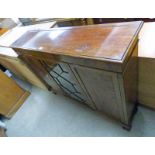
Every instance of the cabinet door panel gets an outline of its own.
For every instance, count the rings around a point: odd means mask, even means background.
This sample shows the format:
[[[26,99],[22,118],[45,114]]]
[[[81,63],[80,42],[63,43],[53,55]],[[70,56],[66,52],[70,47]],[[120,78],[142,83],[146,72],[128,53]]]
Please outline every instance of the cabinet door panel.
[[[40,77],[49,85],[53,88],[54,91],[58,92],[62,92],[66,95],[71,97],[79,101],[87,104],[94,109],[95,109],[95,106],[83,90],[83,89],[80,84],[77,80],[72,70],[71,69],[70,65],[65,63],[59,62],[50,61],[41,59],[36,59],[32,57],[31,60],[31,66]],[[32,64],[33,61],[33,66]],[[30,61],[30,58],[29,59]]]
[[[121,101],[119,91],[119,87],[117,81],[117,74],[115,73],[108,72],[101,70],[93,69],[84,67],[76,66],[74,68],[79,77],[79,78],[82,82],[90,95],[96,106],[98,110],[103,111],[108,114],[113,116],[118,119],[122,118],[121,117],[120,105],[119,105]]]
[[[50,72],[50,74],[51,74],[53,78],[62,90],[68,95],[73,98],[74,98],[79,101],[87,104],[93,108],[95,108],[94,106],[86,94],[83,90],[83,89],[77,80],[74,74],[71,69],[69,64],[64,63],[60,63],[56,65]]]

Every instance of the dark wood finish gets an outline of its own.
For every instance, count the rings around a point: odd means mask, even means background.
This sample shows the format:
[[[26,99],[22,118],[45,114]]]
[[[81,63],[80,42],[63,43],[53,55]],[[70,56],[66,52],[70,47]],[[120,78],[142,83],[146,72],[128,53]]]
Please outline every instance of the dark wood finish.
[[[110,23],[121,22],[138,21],[151,22],[155,22],[155,18],[93,18],[94,24],[99,24]]]
[[[67,89],[71,90],[70,86],[67,86],[68,81],[77,85],[82,94],[81,98],[86,97],[86,101],[89,106],[94,105],[93,107],[110,115],[121,122],[125,128],[130,129],[132,115],[136,109],[137,101],[137,75],[138,67],[137,69],[138,34],[142,26],[143,22],[137,21],[139,22],[133,22],[109,24],[64,28],[59,28],[48,30],[29,31],[11,45],[18,54],[28,60],[27,62],[39,76],[43,79],[46,74],[50,75],[53,81],[57,81],[52,74],[57,65],[61,65],[62,69],[66,70],[67,76],[63,76],[69,80],[62,83],[59,79],[56,83],[60,88],[67,87]],[[53,90],[55,89],[51,83]],[[41,69],[39,64],[42,64]],[[27,59],[31,58],[31,60]]]
[[[128,54],[131,54],[131,49],[137,38],[136,37],[142,25],[142,22],[130,22],[126,23],[110,24],[94,25],[77,27],[63,28],[54,28],[51,30],[42,30],[28,31],[21,37],[10,46],[20,52],[20,49],[26,49],[34,51],[37,51],[42,53],[46,53],[64,56],[83,58],[94,60],[102,61],[108,65],[113,65],[111,64],[118,65],[121,69],[120,63],[124,63],[126,58],[128,60]]]
[[[85,25],[86,23],[85,19],[83,18],[74,18],[72,19],[66,19],[56,20],[57,22],[56,23],[58,27],[62,27],[71,26],[76,26]]]

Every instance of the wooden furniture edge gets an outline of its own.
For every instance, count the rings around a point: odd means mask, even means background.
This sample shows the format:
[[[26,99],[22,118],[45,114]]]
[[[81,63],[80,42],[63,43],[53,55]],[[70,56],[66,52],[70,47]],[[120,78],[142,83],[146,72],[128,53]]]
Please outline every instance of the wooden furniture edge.
[[[6,117],[11,118],[16,111],[18,110],[25,100],[29,97],[30,93],[31,92],[25,91],[23,95],[21,96],[17,102],[8,113],[6,116]]]
[[[24,60],[24,55],[20,55],[19,58],[21,61],[24,61],[25,65],[35,74],[44,85],[46,90],[52,91],[50,90],[52,90],[51,86],[50,86],[39,76],[38,75],[31,67],[31,66],[28,62]]]

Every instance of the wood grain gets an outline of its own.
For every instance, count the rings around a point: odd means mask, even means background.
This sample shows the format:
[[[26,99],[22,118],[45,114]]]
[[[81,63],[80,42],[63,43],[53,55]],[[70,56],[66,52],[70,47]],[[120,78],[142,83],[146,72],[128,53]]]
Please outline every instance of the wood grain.
[[[11,117],[23,103],[29,95],[30,93],[21,88],[18,84],[6,75],[1,71],[0,72],[0,93],[1,91],[0,96],[0,114],[1,114],[7,117]]]
[[[129,22],[125,23],[109,24],[94,25],[77,27],[63,28],[54,28],[50,30],[46,30],[30,31],[27,32],[11,45],[12,48],[17,49],[17,48],[26,49],[34,51],[49,53],[59,55],[64,55],[81,58],[94,59],[104,61],[120,62],[124,61],[124,55],[126,59],[126,54],[130,52],[130,48],[132,44],[135,40],[138,33],[142,25],[142,22]]]
[[[120,111],[119,110],[119,105],[116,103],[120,102],[117,97],[116,91],[118,91],[117,88],[115,81],[117,80],[117,74],[115,73],[108,72],[101,70],[99,70],[88,68],[77,66],[76,65],[75,69],[79,77],[83,83],[91,97],[94,103],[99,111],[103,111],[107,114],[110,115],[119,120],[121,119]]]
[[[124,119],[123,123],[128,124],[129,124],[131,120],[130,119],[132,116],[132,114],[136,105],[138,101],[138,43],[134,48],[133,52],[130,59],[127,64],[124,70],[123,74],[117,74],[119,82],[120,92],[122,99],[122,106],[120,107],[124,108],[122,110],[124,115]]]

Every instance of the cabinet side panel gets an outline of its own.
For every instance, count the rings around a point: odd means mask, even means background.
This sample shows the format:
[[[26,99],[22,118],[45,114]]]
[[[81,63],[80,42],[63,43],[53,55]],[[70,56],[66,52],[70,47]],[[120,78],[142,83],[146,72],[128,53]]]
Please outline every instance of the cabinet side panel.
[[[125,120],[126,122],[124,123],[128,124],[132,115],[134,108],[137,102],[138,92],[138,46],[136,45],[131,56],[130,60],[128,62],[124,72],[123,71],[123,75],[119,74],[118,75],[120,86],[121,93],[122,99],[123,102],[122,102],[124,109],[124,114],[126,119]]]
[[[155,109],[155,70],[154,72],[155,66],[155,62],[154,58],[147,58],[139,57],[139,84],[138,99],[139,103],[151,108]]]

